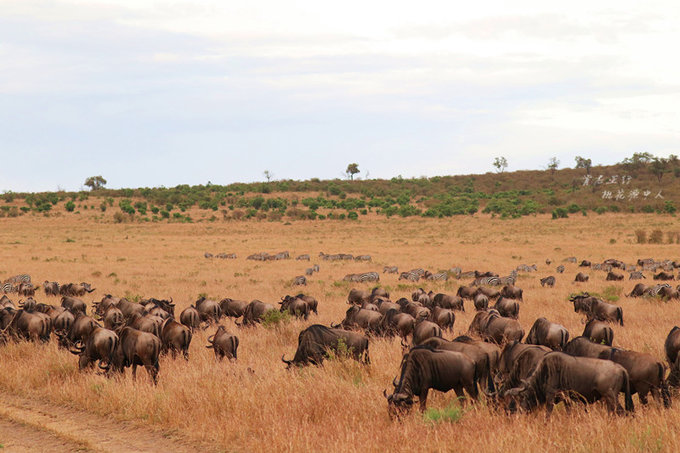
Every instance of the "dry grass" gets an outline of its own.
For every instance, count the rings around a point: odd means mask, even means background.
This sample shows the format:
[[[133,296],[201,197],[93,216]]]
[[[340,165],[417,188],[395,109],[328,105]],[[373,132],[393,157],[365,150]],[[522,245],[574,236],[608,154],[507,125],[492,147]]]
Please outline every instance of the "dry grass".
[[[605,272],[590,271],[590,283],[572,284],[577,265],[567,263],[565,275],[554,274],[554,269],[567,255],[599,261],[613,257],[630,262],[642,257],[675,258],[672,245],[636,243],[635,230],[678,230],[675,218],[638,215],[605,215],[553,221],[544,216],[504,221],[477,216],[450,220],[410,219],[281,223],[253,222],[202,224],[97,224],[87,219],[59,218],[18,218],[1,220],[0,243],[4,252],[0,280],[18,273],[30,273],[36,281],[91,281],[98,290],[91,296],[98,299],[104,294],[173,297],[180,311],[199,295],[275,301],[298,290],[287,286],[294,275],[301,275],[310,263],[291,261],[261,263],[244,260],[250,252],[290,250],[292,256],[308,252],[321,268],[303,291],[318,298],[320,315],[310,320],[324,324],[342,319],[349,285],[337,282],[347,273],[382,269],[383,265],[398,265],[401,271],[420,266],[434,271],[459,266],[465,269],[494,270],[504,275],[520,264],[538,264],[539,273],[522,275],[517,284],[525,290],[519,319],[526,331],[539,315],[566,326],[574,337],[583,331],[582,319],[566,300],[570,293],[581,290],[615,293],[632,289],[633,282],[604,282]],[[680,405],[665,411],[655,401],[647,408],[638,407],[635,417],[612,417],[599,405],[566,413],[560,405],[547,423],[541,410],[534,415],[506,416],[481,403],[466,407],[459,422],[431,424],[416,412],[401,423],[390,422],[381,390],[389,387],[401,361],[398,341],[374,340],[370,347],[372,364],[366,368],[351,361],[330,361],[324,366],[286,372],[279,357],[294,354],[297,335],[308,324],[297,320],[275,328],[238,329],[231,321],[224,322],[241,340],[238,363],[216,363],[205,339],[214,329],[195,334],[190,351],[190,362],[162,358],[160,382],[154,389],[143,371],[135,385],[129,376],[110,380],[92,373],[78,373],[75,357],[53,345],[14,344],[0,349],[0,385],[2,389],[127,420],[156,425],[214,443],[219,451],[309,451],[322,447],[335,451],[444,451],[464,449],[471,451],[565,451],[676,450],[680,447],[676,428],[680,423]],[[626,327],[615,326],[615,345],[651,353],[663,359],[663,341],[673,325],[680,323],[677,303],[621,298]],[[372,254],[374,263],[331,263],[314,259],[320,251]],[[389,287],[394,300],[418,286],[399,284],[395,275],[381,276],[383,285]],[[444,409],[454,400],[454,394],[435,394],[428,401],[430,407]],[[474,313],[470,309],[456,319],[455,335],[466,331]],[[238,260],[204,259],[203,252],[237,252]],[[434,291],[455,292],[459,282],[423,284]],[[537,278],[553,274],[558,277],[555,289],[541,288]],[[40,294],[38,301],[58,303]],[[544,264],[546,257],[555,261],[550,267]]]

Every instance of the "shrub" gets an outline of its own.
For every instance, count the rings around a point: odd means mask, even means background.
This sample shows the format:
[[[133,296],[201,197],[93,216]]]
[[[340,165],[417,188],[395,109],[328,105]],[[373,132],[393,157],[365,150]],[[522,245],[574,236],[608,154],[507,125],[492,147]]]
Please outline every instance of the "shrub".
[[[663,232],[660,230],[653,230],[649,237],[649,238],[648,242],[652,244],[659,244],[663,243]]]
[[[103,212],[105,212],[107,208],[107,204],[104,202],[103,201],[100,205],[100,210]]]
[[[75,209],[75,203],[72,201],[68,201],[65,205],[65,207],[66,211],[71,212],[73,212]]]
[[[122,212],[118,211],[119,212],[115,212],[113,218],[115,223],[122,223],[126,221],[127,220],[127,216]]]
[[[568,213],[566,209],[560,207],[552,211],[552,219],[567,218],[568,218]]]
[[[290,322],[291,318],[289,311],[280,312],[279,310],[268,310],[264,315],[261,323],[263,327],[268,328],[276,327],[280,324],[286,324]]]
[[[567,208],[568,213],[573,214],[578,212],[581,211],[581,207],[577,204],[575,203],[571,203]]]
[[[358,215],[357,212],[353,211],[351,211],[347,214],[347,218],[351,220],[356,220],[358,219]]]
[[[650,205],[644,205],[641,209],[642,212],[645,213],[652,213],[654,212],[654,208]]]
[[[596,208],[595,211],[598,215],[600,215],[604,214],[607,210],[607,208],[603,206],[600,206]]]
[[[667,199],[664,203],[664,209],[663,207],[664,212],[668,213],[669,214],[674,214],[677,210],[677,209],[672,201],[668,200]]]
[[[640,244],[643,244],[647,242],[647,232],[644,230],[636,230],[635,233],[636,238],[636,242]]]

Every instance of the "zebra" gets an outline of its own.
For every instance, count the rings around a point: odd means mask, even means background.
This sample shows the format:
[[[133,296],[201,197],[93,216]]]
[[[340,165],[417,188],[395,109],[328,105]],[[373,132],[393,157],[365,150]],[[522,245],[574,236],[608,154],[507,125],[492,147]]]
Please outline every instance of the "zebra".
[[[320,269],[318,264],[314,264],[312,267],[312,270],[315,272],[319,272]]]
[[[399,280],[406,280],[415,282],[419,281],[421,275],[417,273],[412,271],[407,271],[409,272],[402,272],[399,277]]]
[[[4,283],[31,283],[31,276],[28,274],[20,274],[9,278],[4,281]]]
[[[660,292],[665,288],[671,288],[671,285],[667,284],[658,284],[648,288],[644,291],[644,296],[658,297]]]
[[[465,272],[461,272],[458,276],[459,279],[475,278],[475,271],[469,271]]]
[[[501,277],[499,278],[500,282],[500,285],[513,285],[514,287],[516,280],[516,275],[512,275],[505,277]]]
[[[310,261],[310,255],[306,254],[304,254],[296,257],[296,260],[303,260]]]
[[[547,285],[549,287],[554,287],[555,281],[555,277],[553,276],[550,276],[540,279],[541,286],[543,287]]]
[[[351,254],[339,254],[341,260],[353,260],[354,258],[355,257]]]
[[[312,269],[314,268],[307,268],[305,271],[305,275],[309,276],[313,275],[314,270]]]
[[[296,276],[293,281],[292,284],[292,286],[306,285],[307,283],[306,277],[301,275],[302,276]]]
[[[454,267],[448,270],[449,274],[451,274],[459,278],[462,272],[462,269],[459,267]]]
[[[279,260],[288,259],[290,258],[288,250],[283,252],[280,252],[274,255],[272,259],[275,260]]]
[[[562,274],[560,273],[564,273],[565,269],[565,267],[564,265],[560,265],[556,268],[556,272]]]
[[[354,259],[356,261],[365,261],[370,262],[372,261],[372,257],[369,255],[357,255],[359,256],[355,256]]]
[[[383,273],[397,274],[398,272],[398,267],[396,266],[384,266],[383,271]]]
[[[204,255],[205,258],[208,259],[213,258],[213,254],[208,252],[205,252]]]
[[[17,291],[17,287],[8,282],[7,283],[3,283],[1,287],[3,293],[7,294],[8,293],[12,293]]]
[[[497,277],[482,277],[474,280],[471,285],[474,286],[500,286],[502,285],[501,278]]]
[[[374,282],[379,281],[379,274],[376,272],[365,272],[367,273],[353,274],[347,274],[343,279],[343,281],[348,281],[361,283],[366,282]]]
[[[427,276],[426,279],[432,281],[447,281],[448,279],[448,273],[446,272],[441,272],[439,273],[434,273]]]
[[[264,253],[257,253],[250,255],[246,258],[248,260],[265,261],[267,260],[269,256],[268,254],[263,252]]]
[[[646,278],[642,272],[640,271],[632,271],[634,272],[630,272],[629,279],[629,280],[646,279]]]
[[[572,256],[573,257],[569,257],[564,260],[566,262],[572,263],[576,263],[577,262],[577,258]]]

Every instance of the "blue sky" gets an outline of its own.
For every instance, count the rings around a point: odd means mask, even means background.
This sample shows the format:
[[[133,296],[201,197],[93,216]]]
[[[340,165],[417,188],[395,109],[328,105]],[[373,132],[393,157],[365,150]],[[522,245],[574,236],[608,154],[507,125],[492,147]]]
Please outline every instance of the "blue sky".
[[[276,179],[340,178],[348,163],[357,161],[364,177],[381,178],[488,172],[495,156],[506,156],[510,169],[543,169],[552,155],[571,167],[577,154],[592,159],[594,163],[613,163],[642,150],[658,155],[680,154],[680,65],[674,49],[680,40],[680,3],[669,1],[574,1],[564,4],[542,1],[412,2],[384,1],[266,1],[238,2],[206,1],[0,0],[0,190],[30,191],[80,188],[87,176],[102,174],[113,188],[264,180],[263,170],[270,170]]]

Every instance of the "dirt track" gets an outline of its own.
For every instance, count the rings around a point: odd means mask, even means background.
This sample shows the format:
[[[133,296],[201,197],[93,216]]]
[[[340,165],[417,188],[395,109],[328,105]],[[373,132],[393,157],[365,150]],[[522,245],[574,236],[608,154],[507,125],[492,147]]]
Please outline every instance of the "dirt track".
[[[0,446],[3,451],[14,452],[81,451],[130,452],[193,452],[203,448],[153,430],[141,428],[125,422],[121,422],[95,415],[67,408],[54,406],[30,399],[22,398],[0,391]]]

